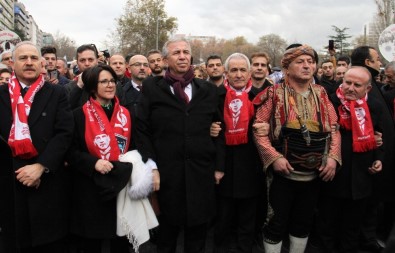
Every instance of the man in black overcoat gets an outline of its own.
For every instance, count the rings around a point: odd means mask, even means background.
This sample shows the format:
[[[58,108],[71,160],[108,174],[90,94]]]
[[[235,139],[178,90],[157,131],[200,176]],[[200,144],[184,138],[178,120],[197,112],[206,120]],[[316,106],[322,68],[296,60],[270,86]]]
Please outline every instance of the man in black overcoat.
[[[5,238],[7,248],[17,248],[19,252],[64,252],[66,248],[65,238],[68,233],[68,215],[70,183],[67,170],[64,166],[64,156],[72,140],[73,128],[73,117],[69,107],[65,88],[45,82],[41,74],[42,64],[40,51],[33,43],[25,41],[17,45],[13,52],[13,64],[15,75],[10,79],[9,84],[0,87],[0,134],[10,145],[12,152],[12,166],[2,166],[0,173],[0,179],[7,179],[6,184],[0,184],[1,199],[2,207],[2,232]]]
[[[206,81],[193,78],[193,70],[191,66],[191,48],[189,42],[183,39],[175,39],[167,42],[163,48],[163,55],[168,67],[164,77],[159,76],[146,79],[143,83],[142,99],[138,109],[136,143],[143,158],[153,169],[157,168],[160,174],[160,188],[158,192],[158,197],[161,216],[157,248],[159,252],[175,252],[178,234],[183,227],[185,233],[184,242],[184,252],[204,252],[207,229],[207,224],[215,211],[214,202],[214,171],[222,165],[217,152],[217,141],[210,137],[210,124],[219,120],[217,109],[218,105],[218,98],[216,87]],[[218,147],[222,146],[218,141]]]

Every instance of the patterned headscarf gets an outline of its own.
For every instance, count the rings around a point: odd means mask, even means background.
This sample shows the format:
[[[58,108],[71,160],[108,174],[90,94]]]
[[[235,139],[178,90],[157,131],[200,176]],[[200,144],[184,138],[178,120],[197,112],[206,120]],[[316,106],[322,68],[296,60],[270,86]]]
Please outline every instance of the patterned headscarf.
[[[306,45],[302,45],[302,46],[297,47],[286,50],[281,61],[282,68],[287,69],[290,63],[296,58],[301,55],[308,55],[315,59],[314,52],[314,51],[310,46]]]

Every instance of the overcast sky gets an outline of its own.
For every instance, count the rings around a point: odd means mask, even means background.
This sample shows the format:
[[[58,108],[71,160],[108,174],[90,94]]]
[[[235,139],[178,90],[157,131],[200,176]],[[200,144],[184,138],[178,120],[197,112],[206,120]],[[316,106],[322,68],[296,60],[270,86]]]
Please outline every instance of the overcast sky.
[[[363,34],[363,27],[371,21],[376,9],[374,0],[333,0],[329,1],[315,0],[196,0],[166,0],[165,8],[169,17],[174,15],[178,20],[178,33],[193,35],[215,36],[219,38],[229,39],[238,36],[243,36],[250,42],[256,43],[261,36],[272,33],[278,34],[289,43],[300,42],[312,45],[315,49],[319,50],[328,43],[328,35],[334,35],[331,25],[335,25],[341,28],[346,27],[350,28],[347,33],[354,36]],[[115,27],[115,18],[119,17],[123,12],[127,0],[98,0],[94,1],[86,0],[18,0],[24,4],[28,12],[32,15],[42,31],[54,34],[59,31],[74,40],[77,46],[86,43],[96,43],[99,49],[104,50],[102,42],[109,38],[110,33]]]

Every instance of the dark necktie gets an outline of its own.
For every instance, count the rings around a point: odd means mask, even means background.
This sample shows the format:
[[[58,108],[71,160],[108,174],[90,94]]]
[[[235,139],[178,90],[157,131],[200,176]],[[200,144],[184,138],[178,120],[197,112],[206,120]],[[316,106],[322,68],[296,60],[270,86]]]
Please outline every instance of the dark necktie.
[[[27,92],[29,88],[29,86],[25,86],[27,87],[23,88],[21,94],[22,92],[22,97],[24,97]]]

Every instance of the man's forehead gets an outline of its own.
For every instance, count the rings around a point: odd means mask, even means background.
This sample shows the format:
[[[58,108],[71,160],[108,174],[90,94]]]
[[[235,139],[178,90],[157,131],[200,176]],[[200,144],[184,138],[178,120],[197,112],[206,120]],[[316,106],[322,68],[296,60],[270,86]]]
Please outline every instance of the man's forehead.
[[[222,64],[221,59],[210,59],[209,61],[208,59],[208,64],[212,64],[215,63],[213,64],[220,63]]]
[[[15,49],[15,54],[23,54],[28,52],[30,53],[34,52],[38,55],[39,54],[38,50],[35,46],[28,44],[24,44],[26,45],[22,45]]]
[[[190,50],[190,48],[186,42],[182,41],[176,41],[178,42],[173,42],[168,45],[168,49],[171,50],[175,51],[180,50],[186,50],[184,49]]]
[[[95,52],[91,50],[87,49],[88,50],[84,50],[83,52],[78,53],[79,58],[84,56],[85,58],[89,57],[96,58]]]
[[[117,62],[123,62],[123,63],[125,62],[125,58],[123,56],[119,55],[113,55],[110,59],[110,63]]]
[[[162,58],[162,55],[158,53],[154,53],[150,55],[149,54],[148,59],[150,59]]]
[[[138,62],[148,62],[147,58],[143,56],[135,56],[130,59],[130,64],[132,64]]]
[[[257,62],[261,62],[262,61],[267,62],[267,61],[266,57],[260,56],[256,56],[258,57],[254,57],[252,60],[252,63]]]

